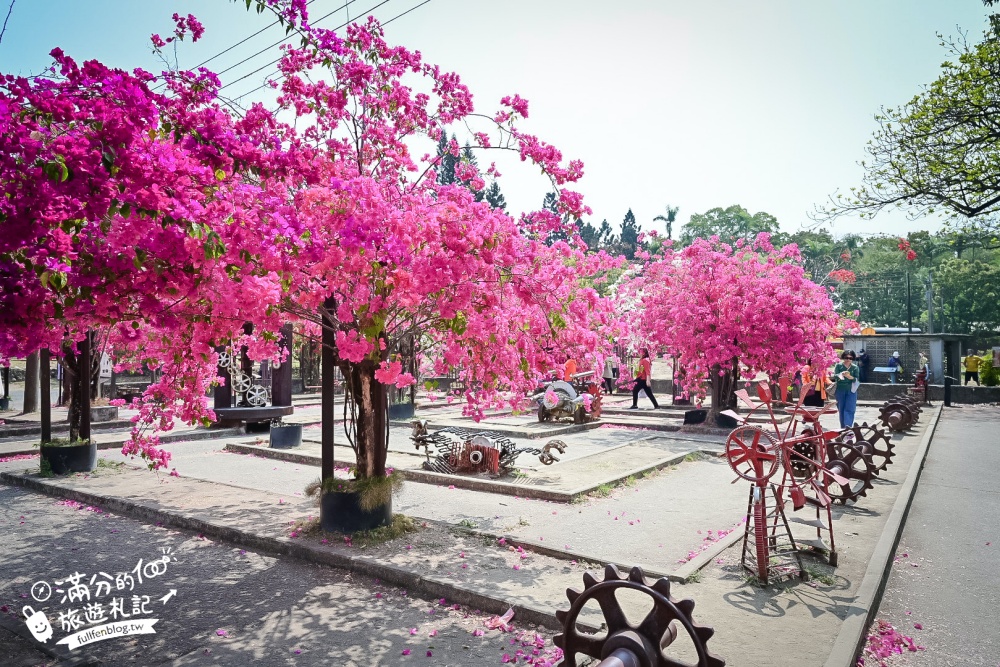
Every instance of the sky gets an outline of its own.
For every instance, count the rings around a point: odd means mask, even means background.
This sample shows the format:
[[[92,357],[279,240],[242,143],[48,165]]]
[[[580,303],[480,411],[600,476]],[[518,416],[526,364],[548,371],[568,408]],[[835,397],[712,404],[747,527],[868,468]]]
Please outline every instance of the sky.
[[[806,215],[836,192],[861,182],[865,144],[876,127],[874,116],[881,107],[902,104],[935,79],[946,56],[936,34],[981,36],[988,12],[979,0],[712,0],[623,0],[613,3],[584,0],[351,0],[313,0],[308,9],[313,20],[332,12],[320,25],[331,28],[369,13],[386,22],[386,40],[420,51],[426,60],[458,74],[473,93],[477,112],[493,113],[502,97],[516,92],[530,101],[530,117],[519,126],[586,164],[579,186],[596,224],[605,218],[616,228],[630,207],[643,229],[663,229],[652,220],[669,205],[680,207],[678,222],[686,222],[692,214],[735,204],[774,215],[786,232],[817,224]],[[95,57],[110,65],[159,72],[164,67],[151,52],[148,35],[172,33],[171,13],[194,14],[206,25],[206,36],[196,44],[182,43],[176,57],[181,68],[196,66],[270,23],[268,16],[246,11],[243,0],[15,0],[0,47],[0,73],[37,74],[50,63],[48,52],[57,45],[79,61]],[[235,81],[278,57],[277,47],[242,63],[247,57],[281,39],[283,31],[276,26],[208,63],[216,72],[235,65],[220,77],[233,97],[257,88],[274,67]],[[478,157],[482,166],[496,159],[509,211],[538,209],[549,187],[536,169],[488,154]],[[882,213],[872,221],[844,217],[832,223],[834,234],[894,234],[941,227],[937,218],[912,221],[900,213]],[[7,13],[8,0],[0,0],[0,18]],[[266,91],[242,99],[245,105]]]

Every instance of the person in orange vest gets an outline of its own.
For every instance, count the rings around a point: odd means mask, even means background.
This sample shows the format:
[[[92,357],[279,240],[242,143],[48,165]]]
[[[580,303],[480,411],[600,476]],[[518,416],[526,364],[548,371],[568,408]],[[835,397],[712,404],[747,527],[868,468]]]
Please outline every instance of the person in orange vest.
[[[819,368],[814,370],[811,358],[808,363],[802,368],[802,391],[806,392],[806,396],[802,403],[804,406],[817,407],[824,407],[827,396],[827,387],[830,383],[825,369]]]
[[[644,349],[641,353],[641,358],[636,370],[635,381],[633,388],[633,405],[628,409],[638,409],[637,403],[640,390],[643,390],[652,403],[654,409],[658,409],[658,404],[649,385],[651,378],[651,364],[648,351]]]
[[[564,381],[569,382],[573,381],[571,377],[577,373],[577,363],[574,358],[570,357],[566,362],[564,368],[564,372],[563,377]]]

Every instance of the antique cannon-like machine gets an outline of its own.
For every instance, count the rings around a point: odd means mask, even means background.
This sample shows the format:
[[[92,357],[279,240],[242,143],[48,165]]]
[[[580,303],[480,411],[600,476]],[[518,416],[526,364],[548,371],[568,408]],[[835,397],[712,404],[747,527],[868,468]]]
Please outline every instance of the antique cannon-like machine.
[[[593,379],[594,371],[587,371],[572,375],[570,381],[554,380],[547,383],[542,390],[529,397],[530,401],[536,402],[538,406],[538,422],[546,422],[566,418],[571,419],[576,425],[600,418],[602,393],[600,385]]]
[[[707,642],[714,634],[714,629],[694,623],[692,614],[695,604],[691,599],[677,600],[672,597],[670,582],[664,577],[650,585],[639,567],[634,567],[625,578],[614,565],[606,565],[604,581],[596,579],[590,572],[584,573],[584,590],[567,589],[570,610],[558,610],[555,615],[562,626],[562,633],[555,636],[553,642],[565,652],[560,667],[577,667],[578,655],[600,660],[599,667],[725,667],[725,661],[709,652]],[[639,624],[629,624],[617,595],[625,590],[647,595],[652,601],[652,608]],[[607,630],[599,635],[592,635],[581,631],[577,621],[585,605],[592,600],[596,600],[602,612]],[[687,655],[670,651],[680,632],[686,632],[691,642],[679,642],[676,646],[686,645]]]
[[[908,394],[901,394],[885,402],[880,408],[880,419],[883,425],[893,432],[900,432],[908,429],[919,421],[921,410],[920,401]]]
[[[751,482],[741,564],[765,585],[770,579],[804,574],[800,554],[805,549],[826,553],[830,564],[836,566],[838,561],[832,522],[832,503],[855,502],[872,488],[872,480],[892,462],[893,446],[885,432],[865,424],[838,431],[826,430],[819,423],[820,415],[836,413],[834,408],[812,408],[803,406],[801,396],[797,405],[785,407],[792,418],[781,428],[773,412],[770,387],[764,382],[758,384],[759,404],[752,401],[746,389],[735,392],[739,399],[750,407],[750,413],[764,406],[771,418],[770,428],[744,423],[728,435],[724,454],[737,476]],[[792,517],[792,522],[815,529],[815,536],[794,538],[784,508],[789,499],[795,511],[809,506],[815,509],[815,518]],[[741,417],[730,411],[729,416]]]
[[[426,459],[423,465],[425,469],[445,474],[468,473],[487,473],[496,477],[504,476],[512,471],[517,457],[524,453],[538,456],[541,463],[549,465],[559,460],[553,452],[565,453],[567,445],[559,440],[550,441],[541,449],[526,447],[521,449],[503,433],[483,430],[449,426],[429,433],[426,420],[412,420],[411,438],[416,449],[424,448]],[[433,459],[431,452],[432,447],[434,451]]]

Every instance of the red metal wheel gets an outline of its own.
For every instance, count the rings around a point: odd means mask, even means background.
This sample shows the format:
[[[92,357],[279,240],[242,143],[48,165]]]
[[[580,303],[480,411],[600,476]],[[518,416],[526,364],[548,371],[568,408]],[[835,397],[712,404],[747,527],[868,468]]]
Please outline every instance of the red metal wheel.
[[[761,484],[774,475],[781,461],[781,451],[777,439],[772,435],[763,431],[762,427],[744,425],[733,430],[729,435],[726,442],[725,453],[730,466],[741,478]]]

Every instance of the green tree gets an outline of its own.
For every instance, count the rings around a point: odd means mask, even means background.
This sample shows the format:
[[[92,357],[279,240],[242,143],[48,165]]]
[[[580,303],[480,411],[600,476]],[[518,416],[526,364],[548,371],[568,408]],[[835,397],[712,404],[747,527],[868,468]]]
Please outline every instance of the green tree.
[[[1000,266],[950,257],[937,267],[934,275],[935,291],[939,302],[935,315],[949,332],[970,334],[979,337],[995,337],[1000,329]]]
[[[484,190],[484,200],[494,209],[506,210],[506,202],[504,197],[496,180],[493,180],[489,186]]]
[[[637,222],[634,214],[630,207],[623,219],[619,243],[620,247],[620,253],[630,260],[635,259],[635,254],[638,248],[638,236],[641,232],[641,227]]]
[[[443,131],[437,145],[437,156],[439,160],[437,170],[437,182],[443,185],[447,185],[456,183],[456,178],[455,169],[458,159],[451,151],[450,147],[450,143],[456,141],[455,134],[449,139]]]
[[[709,238],[716,235],[724,243],[733,244],[738,240],[751,241],[760,233],[776,234],[780,230],[776,218],[770,214],[762,211],[752,215],[741,206],[734,205],[724,209],[715,207],[703,214],[693,214],[689,222],[683,226],[679,241],[680,246],[688,246],[697,238]]]
[[[1000,211],[1000,42],[995,19],[981,42],[972,45],[964,38],[942,40],[948,55],[938,78],[908,102],[896,108],[883,108],[876,118],[879,126],[866,148],[869,157],[861,163],[865,170],[862,184],[846,194],[834,195],[829,206],[819,209],[818,217],[822,219],[848,213],[870,217],[887,208],[899,208],[914,217],[939,212],[951,215],[955,226],[997,230]]]
[[[679,210],[679,207],[672,207],[668,204],[666,207],[666,215],[657,215],[654,219],[654,221],[662,221],[665,223],[666,233],[666,239],[672,239],[673,224],[676,220],[677,214]]]
[[[602,249],[606,249],[614,245],[616,240],[611,227],[605,218],[598,228],[588,222],[584,222],[579,219],[576,222],[581,238],[587,246],[589,250],[594,251]]]

